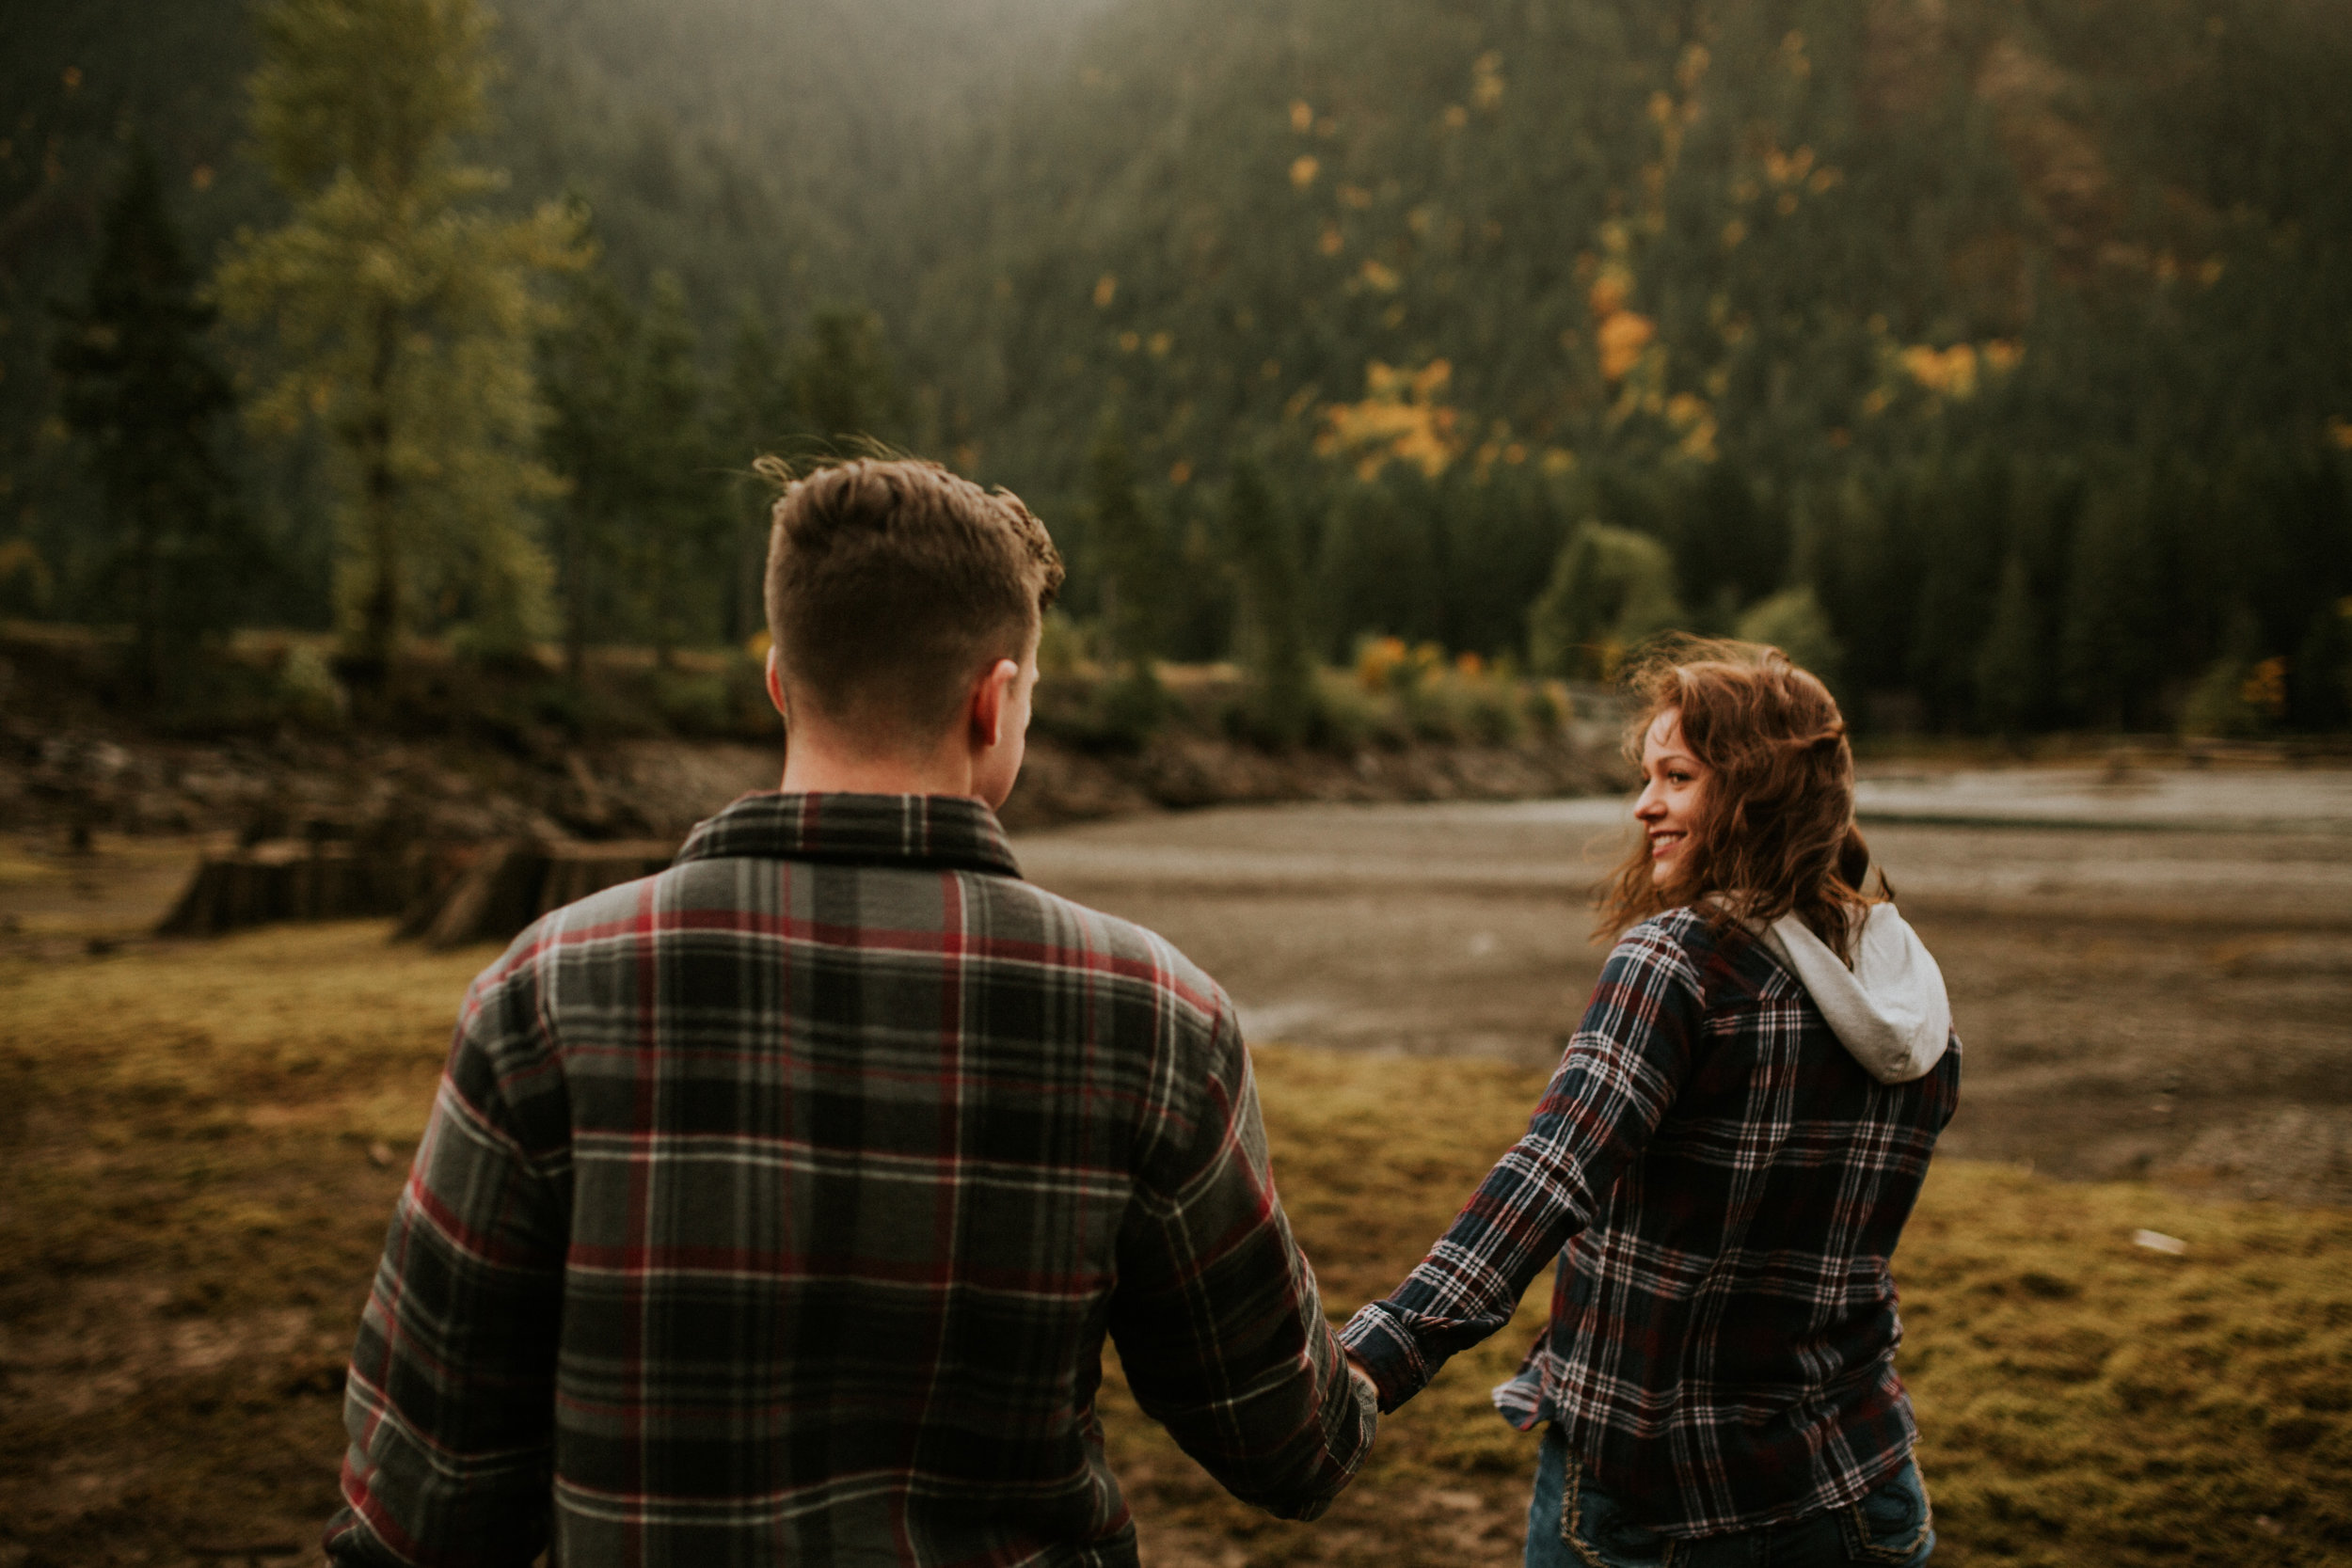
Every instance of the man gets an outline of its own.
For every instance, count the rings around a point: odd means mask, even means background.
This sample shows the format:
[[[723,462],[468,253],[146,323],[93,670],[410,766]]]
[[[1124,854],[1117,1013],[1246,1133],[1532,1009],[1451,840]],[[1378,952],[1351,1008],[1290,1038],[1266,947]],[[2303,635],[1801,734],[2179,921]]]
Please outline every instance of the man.
[[[1235,1495],[1286,1517],[1320,1513],[1361,1464],[1376,1418],[1341,1353],[1273,1191],[1248,1061],[1226,996],[1159,937],[1023,883],[994,816],[1021,767],[1041,618],[1062,576],[1046,531],[1018,501],[920,463],[858,461],[799,481],[777,505],[769,564],[770,689],[788,732],[782,793],[747,797],[700,827],[663,875],[603,893],[542,919],[476,981],[364,1315],[347,1389],[344,1500],[326,1540],[338,1562],[527,1564],[549,1541],[561,1564],[1111,1564],[1136,1561],[1136,1541],[1092,1410],[1104,1337],[1115,1339],[1137,1401]]]

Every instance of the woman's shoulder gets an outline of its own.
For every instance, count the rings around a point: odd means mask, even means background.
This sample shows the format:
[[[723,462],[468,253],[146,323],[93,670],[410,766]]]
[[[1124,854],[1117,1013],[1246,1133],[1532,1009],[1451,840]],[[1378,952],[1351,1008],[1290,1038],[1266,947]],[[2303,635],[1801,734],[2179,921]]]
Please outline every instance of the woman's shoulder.
[[[1703,971],[1724,944],[1724,932],[1708,911],[1697,906],[1682,906],[1654,913],[1624,930],[1616,940],[1608,960],[1609,966],[1668,970],[1692,976]]]
[[[1688,904],[1654,913],[1626,929],[1617,940],[1618,949],[1668,947],[1687,953],[1712,949],[1721,942],[1716,922],[1703,907]]]

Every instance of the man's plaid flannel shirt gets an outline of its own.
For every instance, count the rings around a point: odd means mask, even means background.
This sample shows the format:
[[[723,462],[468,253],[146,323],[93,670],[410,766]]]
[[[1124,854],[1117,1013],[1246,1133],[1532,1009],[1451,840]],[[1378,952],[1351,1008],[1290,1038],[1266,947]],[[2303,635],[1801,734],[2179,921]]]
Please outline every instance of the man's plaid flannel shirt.
[[[699,828],[669,872],[601,894],[543,918],[476,980],[365,1311],[347,1386],[344,1507],[327,1534],[339,1562],[526,1565],[550,1538],[560,1563],[1131,1564],[1136,1538],[1093,1411],[1104,1337],[1115,1339],[1137,1401],[1237,1496],[1289,1517],[1321,1513],[1362,1462],[1375,1417],[1347,1370],[1273,1190],[1248,1059],[1224,993],[1157,936],[1026,885],[987,809],[946,797],[751,796]]]
[[[1637,925],[1618,942],[1525,1135],[1503,1156],[1425,1259],[1390,1298],[1364,1307],[1342,1332],[1391,1409],[1423,1387],[1448,1357],[1501,1329],[1536,1273],[1559,1256],[1549,1322],[1515,1379],[1495,1391],[1496,1405],[1521,1429],[1554,1420],[1589,1471],[1653,1530],[1688,1538],[1800,1519],[1858,1499],[1885,1480],[1910,1453],[1916,1429],[1892,1358],[1901,1337],[1889,1262],[1959,1089],[1958,1041],[1924,1079],[1880,1085],[1840,1046],[1800,982],[1756,943],[1684,909]]]

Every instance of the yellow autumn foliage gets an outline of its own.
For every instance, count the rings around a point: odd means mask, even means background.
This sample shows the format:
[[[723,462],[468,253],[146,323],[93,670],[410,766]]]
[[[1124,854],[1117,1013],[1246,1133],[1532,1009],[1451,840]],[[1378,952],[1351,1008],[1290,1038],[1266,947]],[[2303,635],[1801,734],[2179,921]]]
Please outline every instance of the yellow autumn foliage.
[[[1601,372],[1610,381],[1621,380],[1639,361],[1644,351],[1656,336],[1656,324],[1648,318],[1629,309],[1619,309],[1607,315],[1596,329]]]
[[[1464,448],[1457,410],[1438,401],[1451,378],[1451,361],[1436,359],[1415,371],[1375,360],[1367,365],[1367,396],[1359,403],[1328,405],[1321,412],[1324,427],[1314,442],[1318,455],[1353,457],[1359,477],[1369,482],[1391,461],[1411,462],[1431,479],[1443,473]]]
[[[1980,385],[1980,373],[2003,374],[2014,369],[2023,359],[2024,347],[2010,340],[1993,340],[1980,346],[1960,342],[1940,351],[1927,344],[1905,346],[1896,357],[1902,368],[1919,387],[1934,394],[1963,400],[1974,396]]]

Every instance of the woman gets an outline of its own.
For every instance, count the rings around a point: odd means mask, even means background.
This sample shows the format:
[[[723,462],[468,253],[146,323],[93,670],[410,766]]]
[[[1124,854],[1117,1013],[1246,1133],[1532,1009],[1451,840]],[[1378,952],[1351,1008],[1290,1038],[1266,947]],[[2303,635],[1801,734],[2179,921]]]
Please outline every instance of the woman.
[[[1959,1060],[1940,973],[1889,901],[1864,894],[1869,853],[1852,823],[1852,765],[1842,719],[1825,687],[1772,648],[1690,643],[1637,672],[1628,748],[1645,781],[1635,810],[1644,842],[1602,893],[1600,934],[1616,939],[1586,1013],[1530,1124],[1428,1256],[1394,1293],[1356,1314],[1342,1337],[1391,1411],[1426,1385],[1447,1357],[1500,1329],[1536,1272],[1559,1256],[1549,1327],[1494,1402],[1523,1431],[1545,1422],[1525,1561],[1530,1565],[1920,1564],[1933,1549],[1928,1505],[1910,1454],[1916,1429],[1892,1359],[1900,1336],[1888,1262],[1958,1092]]]

